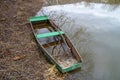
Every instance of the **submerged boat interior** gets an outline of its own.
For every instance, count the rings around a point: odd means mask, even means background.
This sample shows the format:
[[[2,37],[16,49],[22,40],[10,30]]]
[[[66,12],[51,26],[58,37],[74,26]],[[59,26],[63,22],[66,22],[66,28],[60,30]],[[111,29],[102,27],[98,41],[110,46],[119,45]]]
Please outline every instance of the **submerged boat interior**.
[[[48,21],[50,20],[44,21],[43,21],[32,23],[32,25],[34,29],[34,31],[38,40],[40,44],[49,54],[50,55],[54,58],[57,63],[60,64],[61,67],[66,68],[70,66],[71,66],[76,63],[81,62],[80,56],[79,58],[77,53],[73,46],[67,38],[63,31],[61,31],[54,27],[55,26],[53,23],[53,25]]]

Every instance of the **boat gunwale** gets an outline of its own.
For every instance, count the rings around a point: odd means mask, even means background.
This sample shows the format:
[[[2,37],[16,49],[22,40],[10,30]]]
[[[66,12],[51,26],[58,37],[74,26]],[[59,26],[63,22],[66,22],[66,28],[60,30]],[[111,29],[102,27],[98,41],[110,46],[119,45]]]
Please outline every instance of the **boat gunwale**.
[[[48,51],[44,48],[38,40],[35,35],[35,33],[32,23],[30,22],[31,27],[36,41],[39,45],[38,46],[42,49],[39,49],[45,52],[45,54],[43,53],[47,58],[47,55],[51,57],[50,58],[54,61],[52,61],[53,65],[55,63],[57,67],[61,70],[62,70],[62,68],[53,57],[54,56],[49,55]]]
[[[53,55],[52,57],[49,53],[42,45],[36,37],[35,35],[35,33],[36,35],[35,30],[33,26],[31,21],[30,24],[30,25],[32,29],[34,36],[37,42],[37,44],[40,44],[38,45],[40,48],[44,53],[43,53],[48,59],[48,57],[52,59],[49,61],[53,62],[51,63],[56,65],[56,68],[57,66],[59,70],[63,73],[70,71],[72,70],[67,69],[71,67],[72,66],[65,68],[61,67],[58,63],[53,57]],[[80,61],[76,60],[79,61],[76,63],[82,64],[82,59],[80,55],[79,53],[78,55],[78,52],[74,45],[72,43],[68,36],[65,34],[67,33],[64,34],[67,39],[68,37],[68,39],[70,43],[74,48],[74,49],[79,57],[80,59]],[[50,24],[52,27],[51,23],[55,24],[50,20],[47,20]],[[81,65],[77,67],[77,68],[80,67],[81,67]],[[55,26],[58,28],[56,25]],[[40,22],[40,21],[39,20],[39,22]],[[52,60],[53,61],[51,61],[51,60]],[[73,65],[74,65],[74,64],[73,63]],[[74,70],[74,69],[73,68],[73,70]],[[75,69],[76,69],[76,68],[75,68]]]

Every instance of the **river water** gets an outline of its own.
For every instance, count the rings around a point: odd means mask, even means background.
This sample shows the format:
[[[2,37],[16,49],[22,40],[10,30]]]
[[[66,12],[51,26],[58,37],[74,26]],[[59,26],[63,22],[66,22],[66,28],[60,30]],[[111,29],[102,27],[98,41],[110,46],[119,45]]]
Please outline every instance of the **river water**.
[[[120,80],[120,8],[118,4],[116,3],[112,4],[112,3],[107,4],[103,3],[85,2],[76,2],[78,3],[59,5],[50,6],[46,7],[43,7],[42,12],[43,13],[50,16],[54,21],[55,19],[56,24],[58,24],[62,30],[66,32],[71,39],[73,43],[81,55],[83,59],[83,64],[81,70],[77,70],[72,72],[70,72],[69,76],[64,80]],[[41,11],[37,13],[37,15],[41,15]],[[106,2],[108,1],[106,0],[105,0]],[[117,1],[120,2],[119,0]]]

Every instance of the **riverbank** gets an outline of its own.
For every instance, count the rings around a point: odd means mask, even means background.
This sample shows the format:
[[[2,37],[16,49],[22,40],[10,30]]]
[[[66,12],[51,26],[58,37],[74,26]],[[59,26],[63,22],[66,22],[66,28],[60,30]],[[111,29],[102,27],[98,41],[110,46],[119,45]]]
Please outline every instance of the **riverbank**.
[[[44,2],[40,0],[34,0],[36,1],[30,0],[1,0],[0,3],[0,80],[63,80],[65,76],[65,73],[64,75],[58,72],[56,68],[48,63],[44,57],[38,50],[38,48],[33,35],[30,27],[27,23],[30,16],[34,16],[41,8]]]

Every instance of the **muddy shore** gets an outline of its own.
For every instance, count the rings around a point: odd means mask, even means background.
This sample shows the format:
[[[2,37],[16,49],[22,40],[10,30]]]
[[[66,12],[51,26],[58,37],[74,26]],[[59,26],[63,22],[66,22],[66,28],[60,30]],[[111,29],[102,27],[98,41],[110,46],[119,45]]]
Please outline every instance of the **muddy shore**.
[[[66,74],[62,74],[56,69],[55,69],[53,65],[49,64],[42,54],[39,52],[38,47],[35,41],[30,27],[27,23],[30,16],[33,16],[40,10],[44,3],[44,1],[38,0],[0,0],[0,80],[63,80]]]

